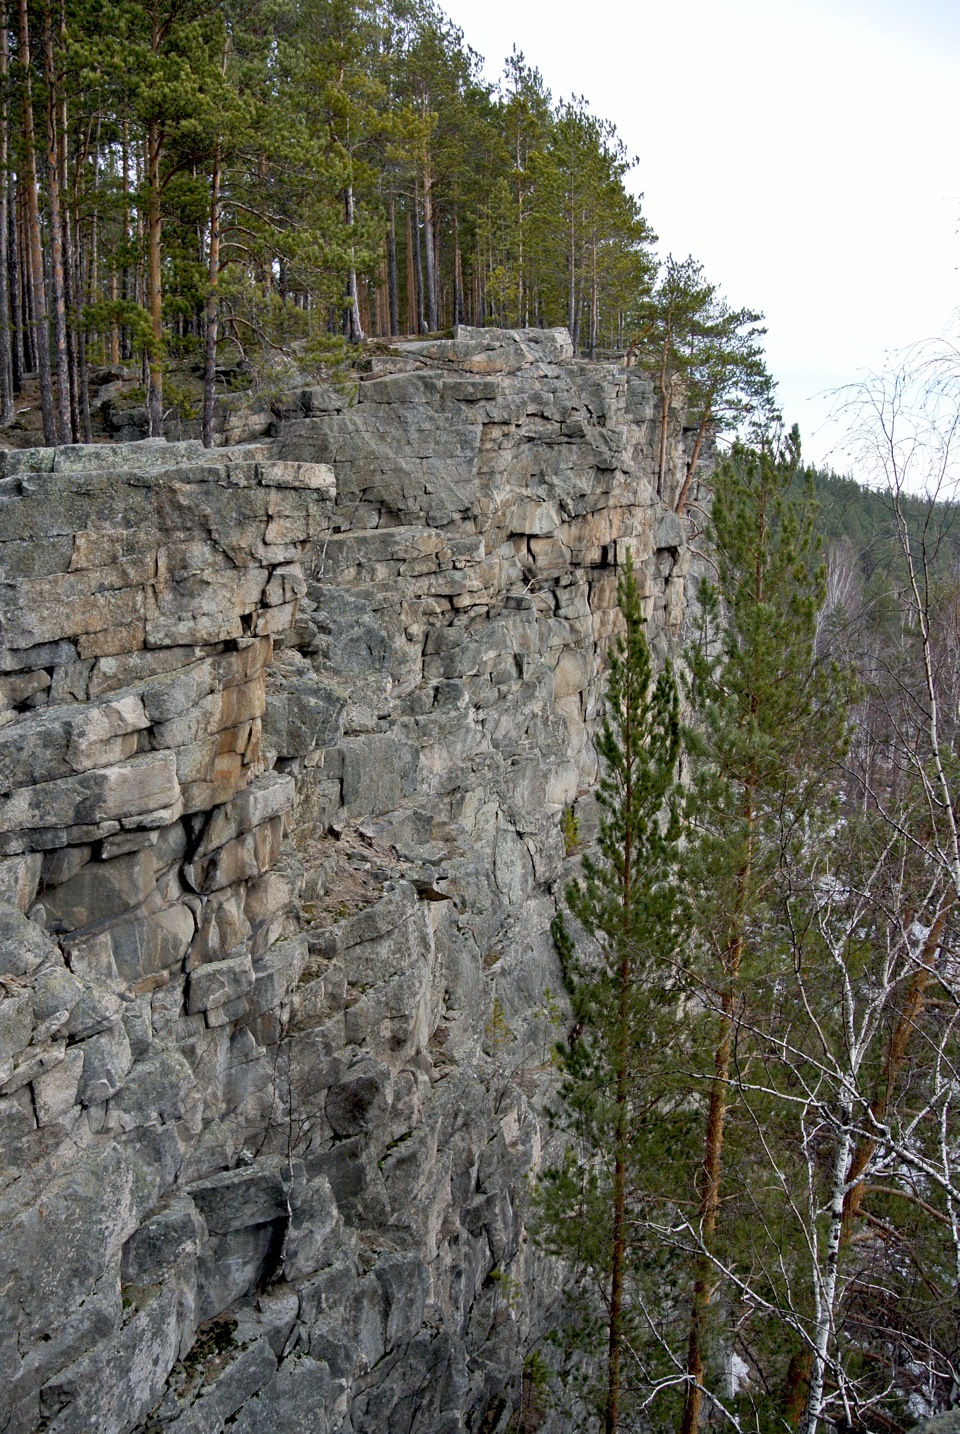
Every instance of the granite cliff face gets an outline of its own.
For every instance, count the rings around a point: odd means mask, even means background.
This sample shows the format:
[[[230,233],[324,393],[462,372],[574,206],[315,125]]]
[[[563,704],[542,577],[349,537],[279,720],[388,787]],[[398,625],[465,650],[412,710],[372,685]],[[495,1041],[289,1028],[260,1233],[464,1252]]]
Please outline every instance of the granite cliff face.
[[[657,435],[649,384],[635,372],[573,361],[566,333],[462,331],[454,342],[408,345],[347,395],[312,388],[292,398],[275,441],[229,449],[158,443],[5,453],[0,498],[0,1431],[72,1431],[429,1432],[534,1428],[515,1414],[524,1354],[545,1327],[561,1280],[525,1236],[526,1176],[539,1165],[559,977],[548,928],[567,860],[560,816],[572,804],[590,831],[598,668],[615,625],[616,561],[629,545],[639,563],[655,645],[668,647],[681,619],[685,557],[682,526],[651,489]],[[680,463],[679,419],[670,452]]]

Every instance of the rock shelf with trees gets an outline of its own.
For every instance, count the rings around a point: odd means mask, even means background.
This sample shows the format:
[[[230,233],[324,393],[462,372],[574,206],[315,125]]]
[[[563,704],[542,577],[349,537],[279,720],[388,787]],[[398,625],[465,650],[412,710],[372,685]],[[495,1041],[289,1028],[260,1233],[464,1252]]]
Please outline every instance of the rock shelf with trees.
[[[555,100],[538,71],[514,52],[498,88],[482,79],[479,58],[431,0],[285,0],[279,5],[120,0],[103,8],[27,0],[0,14],[0,156],[8,156],[0,193],[0,423],[17,446],[89,441],[100,436],[202,436],[208,446],[229,436],[230,400],[237,388],[270,389],[277,362],[306,371],[355,356],[360,340],[449,333],[455,325],[567,326],[580,353],[660,347],[662,406],[682,401],[673,384],[693,368],[707,429],[723,422],[738,384],[756,401],[756,314],[724,306],[695,264],[667,262],[659,282],[651,246],[656,237],[626,179],[635,164],[612,124],[593,114],[583,99]]]

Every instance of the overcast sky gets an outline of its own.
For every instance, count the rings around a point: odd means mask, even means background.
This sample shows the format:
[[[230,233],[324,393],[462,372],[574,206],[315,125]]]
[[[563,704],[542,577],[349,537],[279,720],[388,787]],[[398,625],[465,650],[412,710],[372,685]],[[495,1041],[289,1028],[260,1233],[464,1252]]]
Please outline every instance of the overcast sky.
[[[440,0],[496,81],[513,44],[539,69],[555,98],[583,94],[597,114],[613,120],[638,164],[630,179],[660,240],[660,254],[695,255],[732,304],[761,308],[766,316],[768,357],[788,420],[800,423],[807,458],[826,460],[838,436],[825,422],[830,403],[817,395],[882,364],[885,351],[945,330],[960,303],[960,4],[953,0],[750,0],[628,0]]]

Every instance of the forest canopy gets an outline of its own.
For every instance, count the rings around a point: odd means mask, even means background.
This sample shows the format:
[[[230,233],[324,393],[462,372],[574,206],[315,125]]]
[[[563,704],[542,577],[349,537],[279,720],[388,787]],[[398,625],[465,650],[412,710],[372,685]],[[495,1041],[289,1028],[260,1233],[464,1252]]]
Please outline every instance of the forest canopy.
[[[569,327],[577,349],[591,356],[626,351],[657,373],[665,407],[682,383],[694,403],[700,441],[772,398],[763,358],[761,314],[729,307],[693,260],[657,262],[654,232],[627,178],[637,164],[613,126],[579,97],[556,98],[535,66],[514,50],[497,86],[484,79],[480,58],[431,0],[117,0],[95,7],[82,0],[20,0],[0,17],[0,420],[9,426],[27,375],[37,375],[45,442],[90,440],[90,369],[140,363],[151,435],[160,435],[176,390],[170,371],[186,365],[203,374],[203,437],[212,443],[214,396],[230,363],[248,366],[295,351],[307,365],[342,356],[346,344],[473,325]]]

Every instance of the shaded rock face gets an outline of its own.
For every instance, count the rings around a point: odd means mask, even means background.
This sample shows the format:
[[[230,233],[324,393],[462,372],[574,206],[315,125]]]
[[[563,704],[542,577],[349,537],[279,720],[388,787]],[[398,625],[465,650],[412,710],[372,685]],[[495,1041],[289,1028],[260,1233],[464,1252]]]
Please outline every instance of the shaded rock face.
[[[559,975],[548,929],[567,860],[559,822],[570,805],[590,836],[599,668],[616,623],[616,565],[628,546],[638,561],[655,648],[668,651],[682,615],[683,530],[651,489],[657,440],[650,389],[638,374],[572,361],[566,336],[464,331],[452,343],[408,345],[396,368],[362,381],[356,401],[308,389],[274,443],[206,452],[193,443],[8,452],[0,496],[0,1431],[310,1431],[315,1434],[505,1429],[516,1404],[524,1352],[548,1324],[563,1274],[537,1254],[526,1232],[527,1180],[541,1160]],[[671,484],[681,462],[679,423],[671,438]]]

